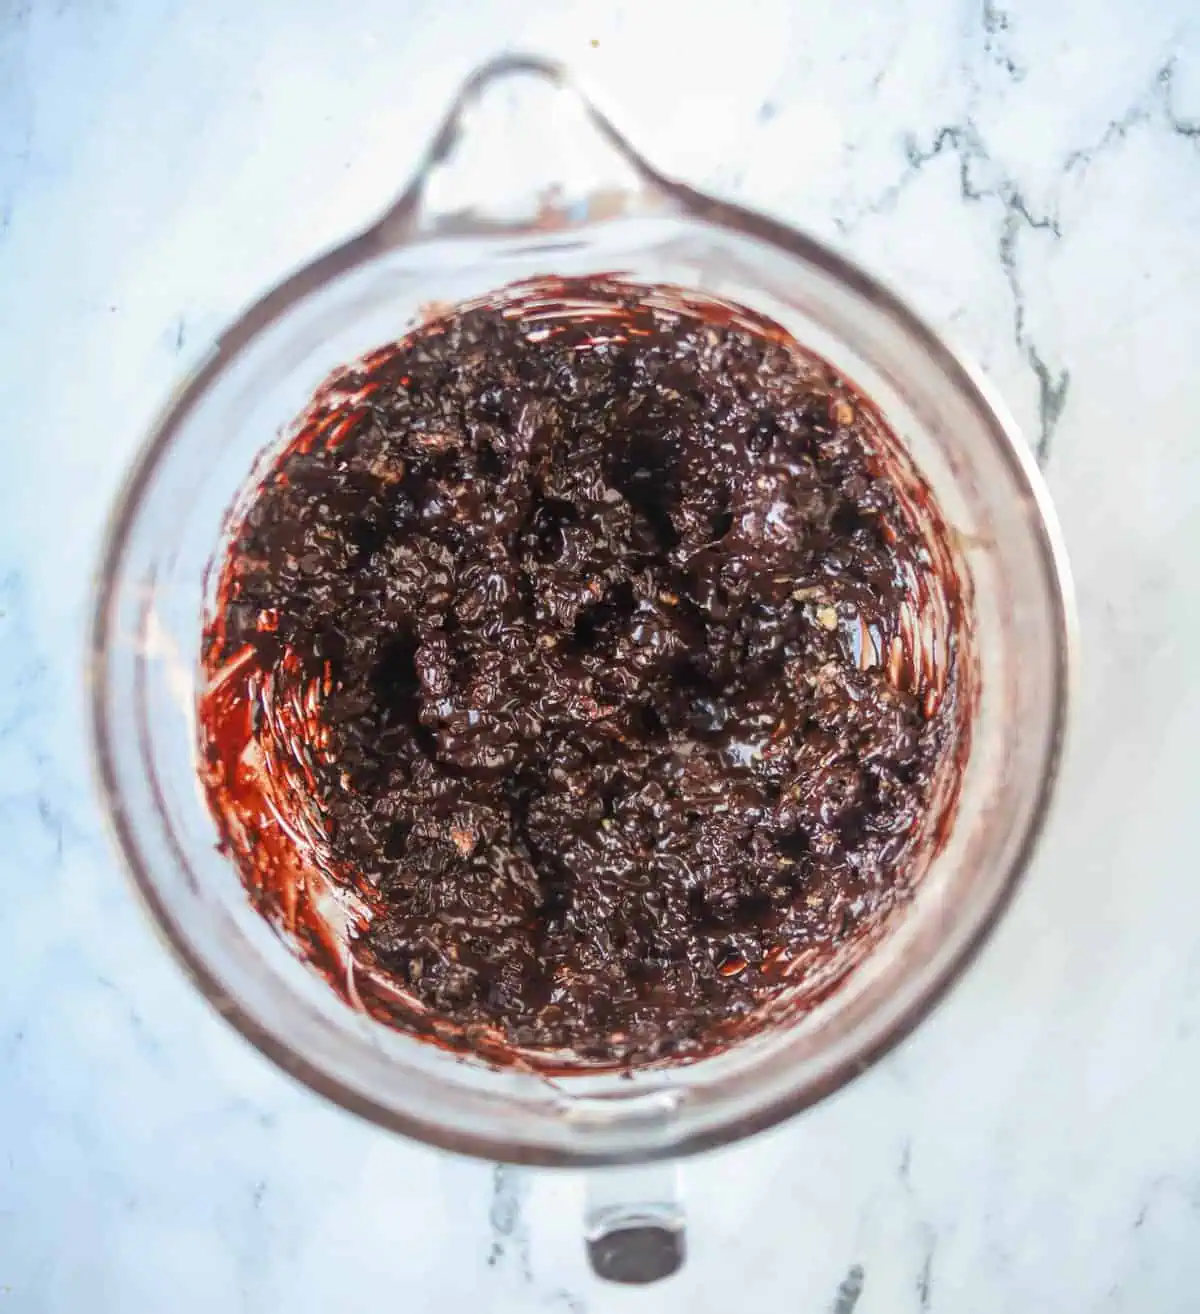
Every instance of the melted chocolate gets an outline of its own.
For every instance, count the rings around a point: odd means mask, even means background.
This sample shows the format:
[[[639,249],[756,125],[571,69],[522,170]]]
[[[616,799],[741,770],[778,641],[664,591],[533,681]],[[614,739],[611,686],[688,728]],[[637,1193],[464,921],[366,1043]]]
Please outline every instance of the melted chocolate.
[[[954,760],[966,747],[965,701],[957,695],[960,600],[927,493],[869,402],[767,320],[674,290],[596,279],[523,285],[441,315],[332,379],[236,521],[205,646],[208,683],[200,705],[206,788],[225,841],[256,902],[353,1001],[390,1021],[492,1056],[621,1065],[694,1057],[757,1026],[808,965],[875,928],[919,876],[918,852],[952,809]]]

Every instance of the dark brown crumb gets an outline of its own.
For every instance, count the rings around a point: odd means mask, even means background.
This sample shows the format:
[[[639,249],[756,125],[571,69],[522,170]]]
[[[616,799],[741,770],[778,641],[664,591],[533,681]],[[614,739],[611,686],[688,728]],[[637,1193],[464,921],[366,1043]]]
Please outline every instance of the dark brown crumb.
[[[202,710],[210,799],[259,906],[321,950],[324,932],[303,932],[279,886],[270,808],[246,805],[244,746],[259,737],[269,769],[292,783],[273,795],[342,886],[356,891],[350,982],[381,977],[465,1038],[488,1033],[513,1046],[626,1064],[702,1053],[719,1030],[785,989],[785,964],[802,951],[838,945],[884,913],[907,886],[906,864],[951,737],[952,645],[934,697],[908,677],[903,611],[929,569],[926,545],[861,428],[872,409],[819,361],[737,320],[654,308],[637,287],[579,281],[560,293],[594,305],[554,319],[483,305],[445,314],[337,378],[248,506],[223,568],[222,604],[208,637],[209,696]],[[238,698],[253,703],[255,722],[240,720]]]

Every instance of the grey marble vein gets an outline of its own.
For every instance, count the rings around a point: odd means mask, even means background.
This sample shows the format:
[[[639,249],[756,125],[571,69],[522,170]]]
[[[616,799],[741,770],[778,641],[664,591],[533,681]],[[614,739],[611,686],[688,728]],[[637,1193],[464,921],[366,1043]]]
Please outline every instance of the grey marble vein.
[[[1007,50],[1006,35],[1009,31],[1011,21],[1009,13],[991,0],[984,0],[982,7],[982,23],[984,35],[984,55],[1015,82],[1020,82],[1026,76],[1026,70]]]
[[[493,1168],[492,1197],[489,1213],[491,1236],[487,1257],[488,1267],[506,1266],[513,1267],[526,1282],[532,1278],[529,1234],[523,1216],[523,1203],[525,1192],[525,1178],[520,1169],[504,1165],[497,1165]]]
[[[849,1270],[840,1284],[834,1300],[830,1308],[832,1314],[854,1314],[865,1289],[865,1270],[861,1264],[854,1264]]]
[[[911,136],[905,141],[906,168],[902,176],[852,214],[836,221],[841,232],[850,234],[863,218],[892,208],[930,163],[948,155],[957,161],[958,187],[963,202],[992,203],[999,207],[1000,217],[996,251],[1011,298],[1013,333],[1016,347],[1035,376],[1038,391],[1037,410],[1038,431],[1033,445],[1040,465],[1048,461],[1052,436],[1066,405],[1070,381],[1069,369],[1050,367],[1028,328],[1025,296],[1019,251],[1022,234],[1027,230],[1056,241],[1063,235],[1057,215],[1034,213],[1015,180],[1001,172],[994,182],[982,182],[982,177],[995,172],[995,164],[975,123],[968,117],[960,124],[948,124],[937,129],[926,146]]]
[[[936,1248],[936,1239],[930,1234],[927,1246],[915,1284],[920,1310],[925,1311],[932,1309],[934,1264]]]

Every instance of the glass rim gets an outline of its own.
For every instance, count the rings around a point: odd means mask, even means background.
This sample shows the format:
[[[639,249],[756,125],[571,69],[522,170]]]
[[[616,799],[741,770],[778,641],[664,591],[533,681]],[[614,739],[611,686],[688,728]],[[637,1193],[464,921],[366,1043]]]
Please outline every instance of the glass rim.
[[[167,403],[127,472],[107,524],[96,584],[87,666],[92,758],[107,821],[132,883],[161,938],[203,996],[258,1051],[319,1095],[375,1124],[445,1150],[514,1163],[582,1167],[623,1161],[617,1154],[505,1141],[391,1107],[369,1096],[304,1055],[236,1001],[164,903],[125,808],[108,701],[115,606],[122,566],[147,488],[192,410],[251,340],[313,292],[408,240],[405,228],[419,212],[426,180],[452,149],[464,114],[488,84],[515,74],[533,74],[575,94],[593,124],[649,191],[668,202],[678,216],[765,243],[808,265],[857,294],[888,318],[977,413],[1019,491],[1031,506],[1030,524],[1051,607],[1053,657],[1051,707],[1038,786],[1023,833],[984,913],[953,954],[878,1031],[825,1072],[745,1113],[636,1156],[640,1160],[680,1156],[727,1144],[781,1122],[831,1094],[907,1038],[969,967],[1008,907],[1045,827],[1061,766],[1076,665],[1077,629],[1065,546],[1041,474],[1016,425],[979,371],[884,283],[810,236],[754,211],[707,196],[660,174],[645,162],[559,63],[521,56],[504,56],[482,67],[466,81],[419,169],[396,205],[370,227],[290,276],[240,314]]]

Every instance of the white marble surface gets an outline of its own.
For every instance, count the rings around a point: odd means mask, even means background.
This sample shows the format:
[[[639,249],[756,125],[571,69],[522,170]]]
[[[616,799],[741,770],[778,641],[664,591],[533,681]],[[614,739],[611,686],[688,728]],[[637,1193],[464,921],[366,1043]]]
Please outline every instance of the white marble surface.
[[[153,0],[0,0],[0,862],[6,898],[0,928],[0,1312],[331,1311],[774,1309],[844,1314],[1181,1311],[1200,1309],[1200,820],[1196,819],[1200,532],[1200,16],[1191,0],[900,0],[610,6],[545,0],[453,6],[419,0],[157,3]],[[291,267],[367,218],[395,191],[426,131],[467,69],[506,44],[564,55],[606,87],[640,142],[664,168],[810,227],[881,271],[982,361],[1041,450],[1076,566],[1085,646],[1076,735],[1057,819],[1011,916],[949,1004],[873,1072],[804,1118],[741,1148],[687,1165],[694,1257],[684,1276],[651,1292],[600,1289],[589,1279],[577,1239],[579,1182],[450,1159],[375,1132],[292,1085],[207,1011],[160,949],[126,889],[92,797],[83,733],[82,634],[98,533],[121,472],[167,390],[228,316]]]

